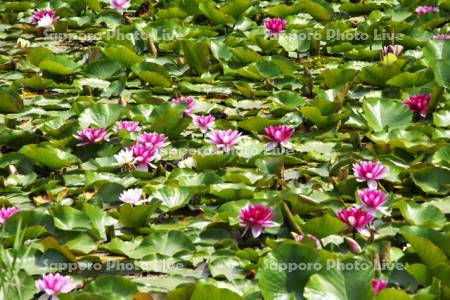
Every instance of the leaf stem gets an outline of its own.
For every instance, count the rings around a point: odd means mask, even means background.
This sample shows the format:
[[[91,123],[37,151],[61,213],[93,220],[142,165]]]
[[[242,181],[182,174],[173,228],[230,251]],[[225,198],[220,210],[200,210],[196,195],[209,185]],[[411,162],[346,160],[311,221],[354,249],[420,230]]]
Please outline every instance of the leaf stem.
[[[303,235],[303,233],[299,225],[295,222],[294,217],[290,209],[285,201],[283,201],[281,205],[282,212],[284,217],[292,231],[296,232],[298,234]]]

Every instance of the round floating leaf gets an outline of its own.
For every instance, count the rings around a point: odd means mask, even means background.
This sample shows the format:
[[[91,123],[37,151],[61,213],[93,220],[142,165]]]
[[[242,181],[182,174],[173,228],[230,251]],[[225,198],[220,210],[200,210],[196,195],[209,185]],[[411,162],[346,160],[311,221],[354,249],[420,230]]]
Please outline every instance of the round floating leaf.
[[[450,171],[449,169],[431,166],[422,168],[411,170],[411,175],[414,182],[417,186],[427,193],[444,195],[450,193]]]
[[[146,225],[149,218],[151,214],[155,212],[155,211],[159,205],[158,201],[152,201],[150,205],[143,205],[133,206],[127,203],[122,205],[119,211],[119,221],[127,227],[134,228],[138,228]]]
[[[155,108],[150,115],[149,120],[152,124],[150,130],[156,132],[164,134],[170,138],[174,138],[178,136],[189,124],[190,120],[182,117],[185,105],[174,105],[168,104],[166,105],[162,105]]]
[[[210,54],[209,47],[206,41],[185,40],[181,42],[181,46],[188,65],[199,74],[207,71],[210,63]]]
[[[169,211],[175,210],[184,206],[187,205],[192,197],[192,195],[189,188],[185,187],[164,186],[163,188],[158,190],[153,196],[156,200],[157,199],[161,201],[162,210]]]
[[[68,59],[63,56],[53,56],[47,57],[39,63],[39,68],[44,71],[46,71],[53,74],[65,76],[66,75],[70,75],[75,73],[78,72],[79,66],[74,62]]]
[[[207,155],[203,155],[196,153],[192,156],[196,163],[195,168],[198,170],[216,170],[231,162],[234,158],[234,157],[230,155],[218,154]]]
[[[52,213],[54,220],[55,226],[60,229],[69,231],[70,230],[76,230],[83,231],[90,228],[91,224],[89,218],[81,211],[76,209],[69,206],[60,205],[52,207]]]
[[[290,242],[282,242],[274,250],[266,255],[262,260],[258,269],[257,274],[258,283],[262,294],[265,299],[303,299],[303,291],[311,275],[318,271],[313,268],[298,268],[299,264],[306,264],[310,263],[312,266],[319,262],[320,256],[316,250],[306,245]]]
[[[177,231],[171,231],[167,232],[156,232],[145,237],[140,245],[132,252],[132,257],[137,258],[141,258],[148,255],[153,254],[159,254],[167,256],[172,256],[179,252],[186,251],[191,251],[195,250],[195,247],[191,240],[188,236],[181,232]]]
[[[450,127],[450,111],[448,110],[439,110],[441,111],[434,112],[433,115],[433,124],[438,127]]]
[[[217,24],[227,24],[232,23],[235,21],[233,17],[230,16],[225,14],[221,11],[219,10],[215,7],[215,3],[212,1],[203,1],[198,6],[200,11],[210,20],[214,23]]]
[[[409,235],[408,234],[404,234],[405,239],[409,242],[414,249],[417,254],[423,262],[431,268],[435,267],[441,264],[449,264],[450,262],[444,252],[428,239],[422,237]]]
[[[393,300],[391,299],[400,300],[412,300],[413,298],[408,295],[405,291],[392,288],[387,288],[382,290],[379,294],[375,296],[374,300]]]
[[[306,103],[305,98],[304,98],[297,93],[293,92],[286,91],[284,92],[279,92],[275,94],[274,93],[273,99],[275,103],[285,109],[289,110],[302,106]]]
[[[365,270],[346,270],[340,271],[335,268],[326,268],[319,274],[312,275],[305,288],[304,295],[306,299],[317,300],[327,299],[340,300],[349,300],[370,299],[372,295],[371,281],[373,277],[373,271],[368,268]],[[342,261],[343,264],[351,264],[356,265],[363,262],[352,259],[348,260]]]
[[[412,202],[406,202],[402,200],[401,202],[395,205],[398,205],[403,216],[407,222],[413,225],[421,226],[436,227],[442,227],[446,223],[446,219],[444,214],[436,207],[432,205],[422,205]]]
[[[395,128],[402,127],[406,126],[411,123],[412,119],[412,115],[408,108],[403,104],[392,100],[378,99],[366,99],[363,103],[364,117],[368,123],[369,127],[375,131],[383,131],[387,128]]]
[[[342,84],[347,82],[353,80],[353,79],[357,73],[357,71],[352,69],[343,69],[338,68],[334,69],[329,69],[322,72],[321,74],[324,78],[324,82],[325,84],[328,88],[332,88],[340,84]]]
[[[225,183],[221,184],[215,184],[210,186],[210,193],[219,197],[226,200],[232,200],[245,199],[252,198],[254,187],[250,186],[240,183]]]
[[[107,59],[101,59],[103,60],[98,60],[91,63],[86,66],[85,71],[89,77],[92,77],[102,79],[109,79],[115,76],[122,71],[123,67],[119,62],[113,60]]]
[[[110,300],[127,300],[131,298],[133,294],[137,293],[138,291],[136,284],[129,280],[123,277],[117,276],[111,276],[101,276],[91,282],[83,288],[83,291],[100,295],[105,297]]]
[[[220,8],[220,11],[227,15],[229,15],[235,18],[239,17],[240,16],[252,5],[252,1],[250,0],[231,0]]]
[[[139,63],[143,61],[143,58],[135,53],[135,52],[126,47],[122,46],[118,46],[116,47],[110,47],[103,50],[105,56],[112,60],[120,63],[125,66],[129,68],[130,67],[134,64]]]
[[[16,91],[10,88],[2,87],[0,87],[0,113],[14,113],[19,112],[23,110],[24,105],[23,101],[19,95]]]
[[[264,134],[265,133],[264,128],[275,125],[278,125],[279,123],[278,121],[272,120],[265,118],[258,117],[254,117],[252,118],[248,118],[238,123],[238,126],[248,131],[258,133]]]
[[[419,71],[414,73],[406,72],[399,74],[393,77],[386,82],[388,85],[401,88],[407,88],[412,87],[421,86],[429,82],[433,79],[433,73],[429,71],[431,70],[425,69],[427,70]]]
[[[36,47],[38,48],[34,48],[27,54],[27,58],[30,63],[38,67],[40,63],[44,60],[49,57],[54,56],[53,52],[47,48],[41,47]]]
[[[116,122],[120,117],[124,109],[123,107],[117,104],[109,104],[97,103],[86,109],[80,114],[79,119],[80,127],[85,128],[92,126],[100,128],[106,128],[110,126]]]
[[[72,154],[53,147],[49,145],[39,144],[31,144],[22,147],[19,152],[25,155],[29,158],[37,162],[42,165],[54,170],[69,166],[79,162],[78,157]]]
[[[227,289],[223,288],[219,288],[215,286],[211,285],[202,284],[198,284],[195,288],[191,297],[190,300],[225,300],[223,299],[230,300],[243,300],[244,298],[233,292]]]
[[[169,73],[166,68],[157,64],[148,62],[144,62],[142,63],[133,65],[131,68],[139,77],[148,82],[152,85],[155,86],[167,87],[171,87],[172,81]]]
[[[302,227],[306,232],[311,234],[319,238],[323,238],[327,236],[341,232],[342,230],[346,228],[346,225],[336,218],[326,213],[325,215],[311,219],[305,223]]]
[[[333,9],[329,3],[323,0],[316,0],[312,1],[308,0],[303,0],[295,5],[295,7],[308,13],[318,20],[328,21],[332,19],[333,15]]]
[[[24,88],[34,90],[43,90],[52,88],[58,86],[53,80],[40,77],[36,76],[28,78],[27,78],[16,81],[14,85],[19,86],[23,85]]]

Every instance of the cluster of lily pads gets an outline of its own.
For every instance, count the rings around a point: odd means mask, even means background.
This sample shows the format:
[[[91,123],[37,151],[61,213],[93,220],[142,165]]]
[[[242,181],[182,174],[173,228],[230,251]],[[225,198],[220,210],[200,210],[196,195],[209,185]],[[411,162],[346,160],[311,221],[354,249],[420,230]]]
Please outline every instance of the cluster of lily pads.
[[[450,299],[450,245],[448,215],[450,211],[450,1],[389,0],[345,1],[306,0],[282,1],[230,0],[86,0],[8,1],[0,3],[0,227],[0,299],[166,299],[170,300],[249,299]]]

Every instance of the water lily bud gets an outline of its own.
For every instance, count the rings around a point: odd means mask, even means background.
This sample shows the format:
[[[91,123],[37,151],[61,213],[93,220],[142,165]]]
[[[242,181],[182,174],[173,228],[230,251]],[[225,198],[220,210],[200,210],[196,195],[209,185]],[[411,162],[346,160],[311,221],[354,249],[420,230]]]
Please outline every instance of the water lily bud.
[[[11,175],[15,175],[19,173],[18,172],[17,168],[13,165],[9,165],[9,170]]]
[[[322,249],[322,246],[320,241],[319,238],[316,237],[316,236],[309,234],[305,235],[315,243],[316,248],[321,249]]]
[[[353,239],[346,237],[344,239],[347,245],[353,253],[358,254],[360,254],[362,251],[362,249],[358,243],[358,242]]]

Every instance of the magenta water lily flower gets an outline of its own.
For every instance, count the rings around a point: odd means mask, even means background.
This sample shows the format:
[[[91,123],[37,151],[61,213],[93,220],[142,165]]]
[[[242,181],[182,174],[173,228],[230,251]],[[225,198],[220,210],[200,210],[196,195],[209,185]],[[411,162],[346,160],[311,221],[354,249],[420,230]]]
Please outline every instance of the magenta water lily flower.
[[[381,290],[385,289],[388,285],[388,281],[387,280],[379,279],[373,279],[371,285],[372,283],[372,289],[375,294],[378,294]]]
[[[207,115],[205,116],[193,116],[193,123],[199,127],[202,133],[205,133],[214,125],[215,117],[211,115]]]
[[[157,158],[158,154],[157,150],[154,148],[147,147],[146,145],[141,144],[137,144],[132,146],[129,148],[133,153],[134,158],[133,162],[136,166],[138,170],[144,171],[148,171],[148,166],[151,166],[151,162],[155,160]]]
[[[415,12],[420,15],[431,13],[439,12],[439,8],[438,7],[428,6],[421,6],[416,8]]]
[[[227,151],[231,150],[234,146],[236,144],[240,141],[241,137],[241,133],[236,130],[232,130],[230,129],[228,130],[219,130],[211,132],[208,136],[209,139],[208,142],[215,145],[216,147],[220,149],[221,148]]]
[[[38,11],[34,13],[31,20],[32,24],[34,24],[38,27],[47,28],[52,28],[54,27],[54,23],[58,18],[58,17],[55,12],[51,9],[44,9]]]
[[[109,139],[110,134],[103,128],[85,128],[79,131],[78,131],[76,135],[73,136],[79,141],[78,146],[84,146],[89,144],[100,143],[104,141],[108,141]]]
[[[287,23],[284,19],[276,18],[268,18],[264,20],[264,25],[266,32],[266,36],[269,37],[277,37],[285,28]]]
[[[433,34],[433,39],[444,40],[449,40],[450,38],[450,34],[435,34],[434,36]]]
[[[240,210],[240,225],[245,228],[243,235],[246,233],[249,228],[251,228],[251,231],[254,238],[257,238],[261,234],[263,229],[267,227],[272,227],[276,225],[272,220],[273,216],[273,210],[269,207],[264,206],[266,205],[260,204],[255,205],[250,205]]]
[[[422,117],[426,117],[428,113],[429,104],[431,100],[432,96],[432,94],[418,94],[410,97],[406,100],[403,103],[412,111],[419,114]]]
[[[365,228],[368,224],[374,220],[374,216],[372,215],[367,211],[361,208],[356,207],[352,207],[350,208],[345,208],[341,211],[336,213],[338,214],[337,215],[341,221],[345,223],[350,227],[360,232],[365,229]]]
[[[57,295],[61,293],[67,293],[75,289],[76,285],[72,280],[71,276],[64,276],[58,273],[53,274],[47,274],[42,276],[41,279],[36,280],[35,287],[40,291],[45,292],[52,300],[56,300],[58,299]]]
[[[374,214],[377,210],[381,210],[381,207],[388,198],[388,196],[383,192],[379,190],[366,188],[358,192],[358,196],[361,201],[364,205],[363,206],[369,213]]]
[[[129,132],[136,132],[141,130],[141,127],[139,122],[131,121],[120,121],[117,126],[116,125],[115,131],[118,132],[121,130],[125,130]]]
[[[195,108],[195,101],[193,98],[189,97],[179,97],[181,98],[176,98],[171,101],[173,104],[186,103],[187,105],[187,106],[184,112],[187,116],[191,116],[192,113]]]
[[[20,211],[20,208],[16,207],[10,207],[8,208],[0,208],[0,225],[1,225],[6,222],[6,220],[13,216],[16,213]]]
[[[264,129],[267,135],[267,136],[261,135],[263,136],[260,136],[261,139],[269,142],[267,146],[267,150],[269,151],[273,149],[278,145],[281,145],[287,148],[291,148],[292,146],[290,142],[289,143],[289,139],[294,133],[295,129],[285,125],[279,125],[275,126],[271,126],[267,127]]]
[[[153,149],[158,150],[168,145],[167,138],[164,134],[154,133],[155,132],[147,133],[149,132],[145,132],[140,135],[139,135],[137,139],[137,143],[140,144],[144,145],[149,148]]]
[[[363,182],[367,181],[369,188],[373,189],[377,189],[377,180],[384,178],[387,174],[387,167],[383,166],[380,162],[365,161],[361,161],[361,162],[353,164],[353,169],[355,177],[358,182]]]
[[[122,12],[131,6],[131,1],[127,0],[111,0],[110,3],[113,8],[120,12]]]

